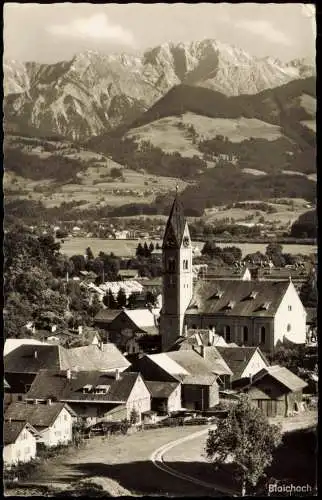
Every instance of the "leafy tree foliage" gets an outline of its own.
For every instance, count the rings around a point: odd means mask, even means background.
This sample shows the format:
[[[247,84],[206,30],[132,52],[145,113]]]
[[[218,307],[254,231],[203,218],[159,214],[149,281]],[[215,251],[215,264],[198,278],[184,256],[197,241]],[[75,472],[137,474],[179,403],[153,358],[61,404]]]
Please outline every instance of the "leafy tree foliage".
[[[291,236],[299,238],[317,238],[317,214],[315,210],[314,210],[303,213],[294,223],[291,228]]]
[[[123,288],[120,288],[117,295],[117,303],[119,308],[125,307],[127,303],[127,300],[125,292]]]
[[[266,468],[272,463],[272,454],[275,448],[279,446],[281,442],[281,435],[278,427],[270,424],[260,409],[254,407],[247,396],[243,395],[238,403],[232,406],[226,419],[219,420],[217,429],[209,432],[206,444],[206,452],[208,459],[212,460],[217,467],[223,464],[230,458],[237,467],[236,472],[237,478],[241,480],[242,490],[242,495],[246,495],[246,488],[257,485],[259,480],[265,473]]]

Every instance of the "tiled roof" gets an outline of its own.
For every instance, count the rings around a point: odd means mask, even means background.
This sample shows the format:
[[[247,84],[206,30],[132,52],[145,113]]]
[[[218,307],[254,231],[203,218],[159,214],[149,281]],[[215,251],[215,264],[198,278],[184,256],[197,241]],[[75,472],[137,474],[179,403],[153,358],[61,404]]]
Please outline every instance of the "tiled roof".
[[[70,349],[66,349],[59,345],[37,346],[24,345],[4,357],[4,372],[29,373],[38,373],[39,370],[44,369],[67,370],[68,368],[82,370],[113,370],[117,368],[121,369],[129,366],[129,363],[113,343],[107,343],[100,346],[94,345],[89,345]]]
[[[9,406],[5,413],[5,419],[15,421],[26,421],[36,428],[43,428],[50,427],[54,423],[61,411],[65,408],[74,416],[74,412],[66,405],[64,403],[54,402],[50,404],[36,404],[21,402],[15,402]]]
[[[132,390],[139,375],[138,373],[126,372],[119,374],[119,379],[117,380],[114,374],[106,374],[96,371],[90,371],[72,372],[71,379],[67,379],[66,371],[59,371],[43,370],[38,374],[33,382],[29,391],[26,395],[26,399],[43,399],[54,398],[58,400],[67,401],[83,400],[86,401],[108,401],[126,402]],[[109,388],[106,394],[84,393],[83,390],[84,386],[96,387],[100,385],[108,386]]]
[[[173,203],[167,223],[164,235],[163,244],[169,236],[174,239],[177,248],[180,248],[185,228],[186,222],[183,205],[179,199],[178,195],[176,195]]]
[[[98,312],[94,319],[94,321],[99,322],[104,322],[109,323],[122,312],[119,310],[105,309]]]
[[[3,425],[3,434],[4,444],[6,445],[13,444],[24,429],[25,427],[31,432],[36,435],[38,434],[36,430],[29,424],[23,421],[5,421]]]
[[[258,347],[228,347],[217,347],[215,348],[227,364],[233,373],[233,381],[240,379],[245,369],[250,361],[254,355],[257,350],[268,366],[268,362],[264,355]]]
[[[205,349],[205,359],[211,367],[214,373],[218,374],[219,375],[233,375],[232,371],[226,362],[215,348],[211,346],[203,348]]]
[[[179,337],[173,346],[171,350],[178,349],[191,349],[195,345],[202,345],[207,346],[211,345],[218,346],[226,346],[227,344],[223,337],[215,333],[208,329],[187,329],[187,337],[183,336]]]
[[[22,339],[17,339],[7,338],[5,341],[4,345],[3,356],[5,356],[10,352],[23,345],[47,345],[47,344],[35,339],[28,339],[30,338]]]
[[[178,387],[179,383],[172,382],[156,381],[149,381],[145,380],[145,383],[152,397],[157,398],[166,398],[170,396],[177,387]]]
[[[247,316],[274,317],[277,310],[290,284],[288,281],[280,282],[258,281],[244,281],[228,280],[206,281],[201,280],[195,284],[192,300],[185,314],[215,314],[227,316]],[[255,292],[252,299],[251,296],[252,292]],[[266,309],[263,304],[266,304]]]
[[[294,392],[295,391],[302,390],[308,384],[299,377],[285,367],[278,365],[273,365],[275,366],[270,366],[263,369],[253,377],[252,383],[256,384],[256,382],[262,379],[267,376],[269,376],[273,378],[285,387],[290,391]]]
[[[183,378],[183,382],[186,384],[212,385],[215,381],[218,376],[213,372],[212,368],[204,358],[203,358],[197,353],[192,350],[182,350],[178,351],[168,352],[167,356],[172,360],[185,369],[188,375]]]
[[[148,327],[155,327],[156,325],[156,319],[154,314],[148,309],[126,309],[122,312],[125,314],[139,327],[141,328]]]

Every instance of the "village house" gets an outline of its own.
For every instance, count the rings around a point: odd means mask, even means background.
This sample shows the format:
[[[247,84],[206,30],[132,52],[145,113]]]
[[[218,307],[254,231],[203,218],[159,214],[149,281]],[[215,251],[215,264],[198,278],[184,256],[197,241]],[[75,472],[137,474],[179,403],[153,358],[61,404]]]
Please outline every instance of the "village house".
[[[213,350],[215,356],[216,352],[227,364],[232,372],[232,385],[234,386],[236,381],[239,381],[253,376],[261,370],[269,366],[269,363],[265,356],[259,347],[242,347],[238,346],[234,347],[230,346],[222,347],[217,346]]]
[[[76,371],[68,370],[64,371],[48,370],[41,370],[38,374],[25,397],[27,401],[45,401],[49,399],[67,403],[72,408],[76,415],[88,424],[92,424],[101,421],[119,421],[130,417],[133,407],[137,412],[140,420],[142,413],[151,409],[151,400],[150,393],[144,381],[139,373],[114,371],[114,373],[103,373],[95,370],[87,371]]]
[[[179,382],[173,382],[155,381],[145,380],[145,383],[150,393],[151,397],[151,409],[158,414],[169,414],[172,412],[177,411],[181,409],[181,387]]]
[[[113,343],[101,344],[97,345],[91,345],[68,349],[65,348],[60,345],[23,345],[8,354],[4,358],[4,370],[6,379],[11,387],[12,392],[19,393],[27,393],[33,381],[38,372],[42,369],[50,369],[63,370],[72,369],[82,371],[98,370],[106,372],[118,370],[123,372],[130,364]]]
[[[108,333],[108,337],[111,342],[115,343],[122,352],[126,352],[130,354],[149,351],[156,349],[160,349],[160,340],[158,328],[158,310],[145,308],[147,309],[125,309],[118,311],[118,315],[111,320],[106,328]]]
[[[4,466],[9,468],[18,464],[19,463],[25,463],[30,461],[36,457],[36,437],[38,437],[37,431],[28,423],[24,421],[5,421],[3,425],[3,458]]]
[[[7,338],[6,337],[4,345],[3,356],[5,356],[8,354],[12,351],[23,345],[48,345],[48,344],[39,340],[30,338],[21,339]]]
[[[134,361],[133,365],[142,375],[147,382],[151,381],[164,382],[179,382],[181,385],[181,405],[185,408],[191,409],[204,410],[214,406],[219,403],[219,390],[217,382],[217,376],[212,370],[210,366],[198,353],[188,350],[163,353],[143,356]]]
[[[248,394],[254,405],[261,409],[267,417],[287,417],[304,410],[303,401],[303,390],[308,384],[285,367],[274,365],[263,369],[251,378],[246,386],[241,390]]]
[[[27,422],[35,428],[39,435],[36,441],[42,443],[48,447],[52,447],[61,444],[67,444],[72,441],[72,431],[73,423],[76,419],[76,415],[72,409],[66,404],[52,401],[48,398],[45,404],[33,403],[27,403],[27,401],[12,403],[6,411],[4,416],[5,420],[9,420],[13,422]]]
[[[137,278],[139,277],[139,271],[136,269],[120,269],[118,273],[118,277],[120,277],[123,281],[136,279]]]

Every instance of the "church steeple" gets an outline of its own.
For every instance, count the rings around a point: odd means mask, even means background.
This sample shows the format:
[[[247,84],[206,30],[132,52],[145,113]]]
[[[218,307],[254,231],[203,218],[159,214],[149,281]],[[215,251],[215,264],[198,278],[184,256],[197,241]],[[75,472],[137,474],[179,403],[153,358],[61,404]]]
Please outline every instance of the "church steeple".
[[[176,194],[172,206],[165,230],[162,248],[166,248],[169,243],[172,248],[180,248],[182,241],[186,224],[186,220],[184,214],[184,209],[179,197],[178,193],[178,189],[176,189]]]
[[[192,297],[193,274],[192,271],[192,248],[188,225],[184,213],[184,209],[179,197],[177,189],[165,230],[162,248],[163,250],[163,302],[160,320],[160,332],[162,339],[162,350],[165,351],[169,349],[183,332],[184,315]]]

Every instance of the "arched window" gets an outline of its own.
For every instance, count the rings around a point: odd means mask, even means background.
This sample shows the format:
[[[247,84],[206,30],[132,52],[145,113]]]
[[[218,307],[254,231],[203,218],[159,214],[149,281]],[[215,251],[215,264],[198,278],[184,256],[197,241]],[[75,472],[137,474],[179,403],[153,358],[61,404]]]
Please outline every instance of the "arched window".
[[[265,344],[266,338],[266,331],[264,326],[262,326],[260,330],[260,343]]]
[[[226,325],[224,331],[224,336],[227,343],[231,342],[231,333],[230,326]]]
[[[291,324],[288,324],[287,327],[287,332],[290,332],[291,330]]]
[[[169,258],[168,261],[168,271],[170,272],[174,272],[175,270],[175,259],[173,258]]]
[[[243,342],[246,343],[248,342],[248,328],[249,327],[245,326],[243,328]]]
[[[184,259],[183,262],[183,269],[186,270],[188,269],[188,260]]]

